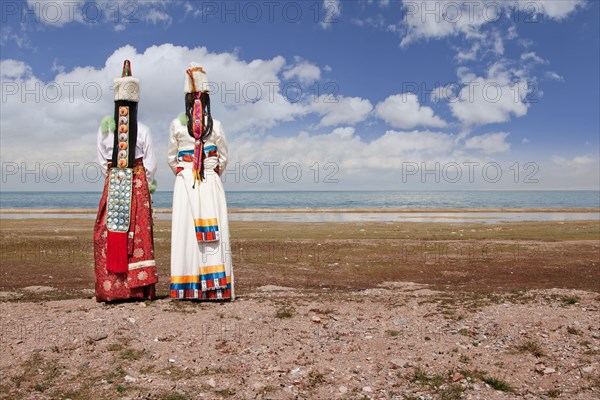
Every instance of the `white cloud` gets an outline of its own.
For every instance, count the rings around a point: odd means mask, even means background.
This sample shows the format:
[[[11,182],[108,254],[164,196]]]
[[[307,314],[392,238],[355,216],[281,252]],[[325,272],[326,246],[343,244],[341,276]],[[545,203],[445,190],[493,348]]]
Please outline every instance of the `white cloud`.
[[[0,61],[0,77],[4,80],[11,80],[16,79],[25,78],[31,74],[31,68],[26,64],[24,62],[11,59],[8,59]]]
[[[85,0],[62,1],[42,0],[27,0],[27,6],[36,14],[36,21],[40,21],[48,25],[61,26],[67,23],[76,22],[84,22],[84,14],[81,7],[85,4]]]
[[[51,71],[53,72],[62,73],[64,72],[65,68],[64,66],[58,63],[57,59],[54,59],[53,63],[51,67]]]
[[[4,46],[8,43],[13,42],[21,49],[30,48],[32,47],[27,35],[24,23],[21,26],[21,32],[17,33],[13,31],[12,27],[5,25],[0,28],[0,45]]]
[[[527,53],[522,53],[520,57],[521,61],[527,61],[531,60],[533,63],[546,64],[548,63],[548,61],[540,57],[534,52],[525,52]]]
[[[390,96],[376,106],[375,113],[387,123],[391,126],[396,128],[407,129],[413,128],[418,126],[433,127],[443,127],[447,125],[446,122],[434,114],[433,110],[429,107],[420,105],[418,98],[415,94],[409,93],[404,93]]]
[[[341,12],[341,4],[340,0],[323,0],[322,8],[319,14],[323,16],[320,26],[324,29],[328,29],[331,28],[332,24],[338,23]]]
[[[479,150],[486,154],[502,153],[510,150],[510,144],[505,141],[509,134],[508,132],[498,132],[496,133],[489,133],[471,137],[465,141],[465,149]]]
[[[158,154],[165,154],[169,122],[182,111],[185,67],[192,61],[201,62],[214,86],[211,95],[213,116],[223,122],[228,140],[242,147],[249,145],[256,153],[256,146],[264,143],[264,130],[276,127],[285,122],[312,115],[320,118],[319,126],[342,126],[331,131],[331,143],[355,139],[354,125],[366,119],[373,108],[369,100],[353,97],[323,95],[315,100],[312,95],[293,104],[283,96],[280,89],[282,76],[286,70],[286,60],[280,56],[265,60],[242,60],[234,53],[211,53],[205,47],[190,48],[165,44],[138,51],[133,46],[125,46],[114,51],[100,67],[78,67],[57,72],[54,78],[43,80],[35,75],[30,66],[19,60],[2,60],[0,66],[3,90],[9,85],[11,91],[2,91],[7,100],[2,104],[1,137],[0,151],[4,160],[31,164],[58,161],[94,162],[96,158],[96,134],[100,120],[113,112],[112,80],[121,74],[123,59],[131,60],[133,75],[141,80],[139,119],[151,128]],[[158,182],[168,182],[172,179],[168,170],[159,164]],[[28,141],[23,141],[20,132],[28,132]],[[256,101],[248,101],[248,97],[256,97]],[[256,87],[262,91],[257,96]]]
[[[321,75],[321,72],[319,67],[309,62],[296,59],[297,63],[291,66],[283,72],[283,77],[287,80],[297,78],[299,82],[303,84],[308,85],[320,79]]]
[[[469,49],[463,50],[459,50],[456,56],[457,61],[460,63],[466,61],[473,61],[477,59],[478,53],[481,49],[481,45],[478,41],[472,44],[472,45]]]
[[[523,71],[509,69],[503,63],[499,62],[490,66],[486,77],[479,77],[464,68],[459,68],[458,74],[464,85],[454,100],[448,104],[454,116],[467,126],[483,125],[493,123],[506,122],[513,116],[520,117],[526,115],[529,106],[525,101],[530,90]]]
[[[439,86],[433,89],[431,92],[430,100],[434,103],[437,103],[443,100],[450,100],[456,96],[456,92],[458,88],[458,84],[452,83],[444,86]]]
[[[190,48],[164,44],[150,47],[141,52],[130,46],[125,46],[114,51],[100,68],[80,67],[58,73],[53,79],[45,81],[35,76],[30,66],[19,60],[2,60],[0,66],[3,94],[1,129],[1,151],[3,160],[38,162],[65,160],[96,161],[95,137],[100,120],[113,112],[112,80],[121,74],[123,60],[131,59],[133,74],[141,81],[140,120],[152,128],[159,154],[164,152],[169,123],[182,111],[185,67],[192,61],[201,61],[211,81],[217,83],[211,97],[213,115],[223,122],[229,139],[250,132],[259,132],[285,121],[290,121],[309,112],[307,105],[303,103],[294,104],[287,101],[276,87],[268,87],[269,83],[278,84],[286,61],[282,56],[264,60],[245,61],[230,53],[211,53],[205,47]],[[255,103],[247,102],[245,96],[253,95],[251,89],[256,87],[262,89],[261,100]],[[335,119],[337,110],[330,110],[324,118]],[[28,140],[22,141],[22,132],[28,132]]]
[[[559,0],[555,1],[541,0],[518,0],[507,2],[508,3],[518,4],[518,9],[525,17],[529,18],[533,15],[542,15],[555,20],[561,20],[567,18],[571,13],[584,6],[586,0]]]
[[[321,95],[313,103],[308,106],[309,110],[323,116],[318,126],[353,125],[365,120],[374,107],[369,100],[358,97],[342,97],[344,96],[333,97],[329,95]]]
[[[582,168],[587,168],[597,163],[598,159],[590,155],[584,155],[580,156],[576,156],[572,158],[567,158],[560,156],[553,156],[552,161],[556,164],[562,167],[573,168],[579,169]]]
[[[340,127],[335,129],[330,133],[333,135],[337,135],[343,138],[350,138],[354,135],[355,131],[355,127]]]
[[[463,34],[467,39],[476,38],[487,35],[480,30],[483,26],[497,22],[502,19],[516,18],[514,14],[531,21],[532,17],[540,15],[556,20],[560,20],[565,18],[585,4],[584,0],[562,0],[558,1],[536,0],[522,0],[499,2],[495,0],[485,0],[470,2],[457,2],[453,0],[438,0],[430,2],[418,2],[410,0],[403,0],[405,29],[405,33],[400,46],[405,47],[420,39],[436,39]],[[509,30],[508,38],[513,39],[517,37],[516,28],[512,27]],[[500,51],[500,35],[496,39],[496,50]]]
[[[555,80],[561,82],[565,81],[564,80],[564,77],[560,75],[555,72],[551,71],[548,71],[545,73],[545,77],[551,80]]]
[[[366,141],[356,134],[353,127],[335,128],[331,133],[311,135],[303,131],[294,136],[282,137],[269,136],[247,140],[237,140],[231,143],[232,158],[243,164],[255,162],[277,162],[282,165],[292,162],[300,162],[305,167],[310,167],[315,163],[333,162],[339,167],[342,177],[354,180],[360,172],[369,176],[380,173],[382,169],[392,171],[402,167],[402,162],[420,162],[433,159],[449,159],[455,145],[452,135],[438,132],[422,131],[399,132],[391,130],[371,141]],[[261,142],[261,150],[259,155],[253,150],[255,141]]]
[[[144,20],[153,24],[156,25],[159,23],[163,23],[167,25],[171,24],[172,20],[171,16],[165,12],[157,9],[150,9],[144,16]]]
[[[159,23],[170,25],[173,18],[164,10],[173,0],[145,0],[141,1],[135,0],[70,0],[66,1],[44,0],[27,0],[28,9],[35,14],[36,20],[51,26],[60,27],[70,23],[79,23],[86,24],[107,23],[115,26],[113,30],[118,31],[125,29],[128,24],[135,23],[141,20],[155,25]]]
[[[485,9],[483,2],[458,2],[450,0],[440,0],[433,2],[416,2],[408,0],[403,0],[406,29],[406,33],[401,42],[401,46],[404,47],[420,39],[436,39],[463,34],[467,37],[478,36],[480,26],[498,18],[498,12],[496,8]]]

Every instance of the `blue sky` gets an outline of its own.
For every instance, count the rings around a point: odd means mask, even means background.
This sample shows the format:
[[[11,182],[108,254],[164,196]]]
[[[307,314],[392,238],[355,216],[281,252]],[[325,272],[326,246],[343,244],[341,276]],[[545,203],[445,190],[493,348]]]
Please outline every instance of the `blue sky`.
[[[133,73],[141,79],[140,119],[151,127],[159,156],[159,190],[170,190],[173,179],[164,159],[169,122],[183,109],[183,73],[191,60],[205,65],[211,82],[231,93],[213,93],[213,115],[224,123],[231,150],[231,169],[225,183],[228,190],[461,189],[599,189],[600,77],[600,8],[598,2],[573,0],[523,1],[346,1],[232,2],[210,1],[25,1],[2,2],[1,54],[2,104],[2,190],[99,190],[100,183],[77,175],[73,182],[66,178],[65,161],[77,163],[78,169],[95,160],[95,136],[99,121],[112,111],[111,78],[118,76],[124,58],[132,59]],[[61,180],[44,177],[44,166],[52,162],[63,167]],[[92,102],[80,90],[86,85],[103,89]],[[265,162],[277,163],[274,180],[267,180]],[[287,176],[287,166],[303,174],[298,181]],[[487,164],[503,174],[500,180],[490,178]],[[439,168],[439,179],[423,173],[427,168]],[[258,181],[249,175],[256,168],[264,175]],[[474,180],[467,179],[469,165],[474,165]],[[23,169],[36,170],[39,161],[39,172],[22,175]],[[68,85],[78,85],[70,98]],[[335,181],[322,182],[329,172]],[[54,87],[62,88],[57,97],[52,95]],[[459,168],[462,179],[451,178]]]

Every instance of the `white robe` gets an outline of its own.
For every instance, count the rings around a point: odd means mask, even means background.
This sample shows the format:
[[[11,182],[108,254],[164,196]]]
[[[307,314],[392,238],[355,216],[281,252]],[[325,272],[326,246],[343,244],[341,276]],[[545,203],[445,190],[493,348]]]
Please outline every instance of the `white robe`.
[[[234,284],[226,201],[223,187],[220,176],[213,169],[218,166],[222,174],[227,164],[227,146],[221,122],[213,120],[213,130],[204,145],[205,150],[216,148],[218,156],[207,157],[204,162],[204,169],[205,180],[193,187],[192,162],[181,161],[178,155],[185,151],[193,153],[194,140],[178,118],[171,122],[168,146],[168,164],[173,172],[177,173],[178,166],[184,169],[176,175],[174,188],[172,216],[171,255],[171,298],[221,299],[228,298],[234,299]],[[197,236],[198,222],[194,222],[198,215],[209,220],[217,219],[218,241],[199,242]]]

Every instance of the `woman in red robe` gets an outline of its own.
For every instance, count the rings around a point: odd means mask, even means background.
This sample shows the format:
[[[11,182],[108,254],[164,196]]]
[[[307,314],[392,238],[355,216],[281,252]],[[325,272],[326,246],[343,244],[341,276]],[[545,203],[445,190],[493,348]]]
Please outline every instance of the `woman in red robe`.
[[[98,157],[106,176],[103,193],[100,202],[94,230],[94,249],[96,284],[96,298],[97,302],[137,298],[151,300],[155,298],[155,284],[158,280],[154,256],[152,207],[148,182],[153,182],[156,169],[156,163],[151,134],[147,126],[137,121],[137,107],[139,99],[139,80],[131,76],[130,62],[125,60],[122,77],[114,80],[115,102],[114,115],[104,118],[98,133]]]

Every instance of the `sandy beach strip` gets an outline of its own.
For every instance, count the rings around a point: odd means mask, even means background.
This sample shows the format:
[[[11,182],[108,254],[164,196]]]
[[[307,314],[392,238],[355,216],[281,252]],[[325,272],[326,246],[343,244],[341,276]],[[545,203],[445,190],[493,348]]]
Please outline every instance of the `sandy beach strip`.
[[[270,214],[275,213],[291,214],[304,213],[596,213],[600,212],[600,208],[230,208],[229,213],[236,214],[259,213],[266,213]],[[3,214],[96,214],[98,209],[92,208],[5,208],[0,210],[0,216]],[[171,214],[171,208],[155,208],[157,214]]]

